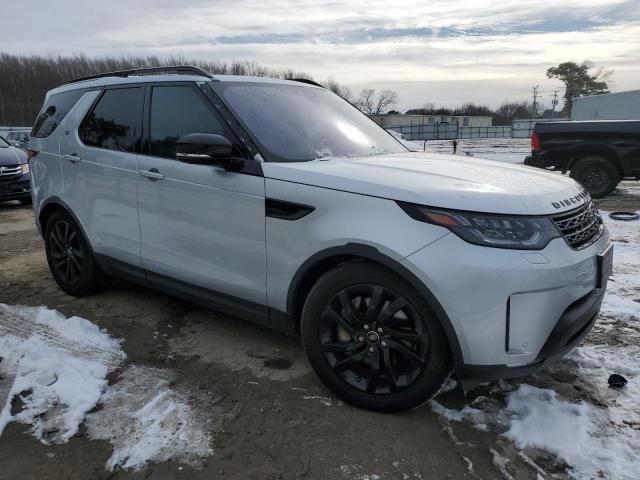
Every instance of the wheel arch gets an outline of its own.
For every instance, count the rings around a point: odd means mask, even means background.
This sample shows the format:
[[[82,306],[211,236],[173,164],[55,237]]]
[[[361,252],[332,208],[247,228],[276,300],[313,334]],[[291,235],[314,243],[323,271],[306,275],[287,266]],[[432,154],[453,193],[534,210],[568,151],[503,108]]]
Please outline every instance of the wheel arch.
[[[70,215],[78,226],[93,254],[93,249],[85,230],[81,222],[71,209],[63,200],[58,197],[51,197],[41,204],[37,218],[37,222],[42,236],[44,238],[47,223],[55,211],[61,210]]]
[[[305,300],[311,288],[324,273],[345,263],[359,261],[372,263],[392,272],[407,281],[420,293],[434,313],[445,333],[454,362],[455,367],[464,364],[461,348],[454,328],[446,312],[440,303],[428,288],[408,269],[397,261],[382,253],[374,247],[362,244],[351,243],[341,246],[331,247],[316,253],[304,262],[296,272],[290,284],[287,296],[287,314],[295,323],[295,328],[299,333],[301,314]]]
[[[622,177],[623,171],[621,161],[619,156],[613,149],[600,145],[594,145],[592,146],[583,146],[575,150],[569,164],[569,170],[583,158],[591,156],[601,156],[611,161],[612,163],[618,170]]]

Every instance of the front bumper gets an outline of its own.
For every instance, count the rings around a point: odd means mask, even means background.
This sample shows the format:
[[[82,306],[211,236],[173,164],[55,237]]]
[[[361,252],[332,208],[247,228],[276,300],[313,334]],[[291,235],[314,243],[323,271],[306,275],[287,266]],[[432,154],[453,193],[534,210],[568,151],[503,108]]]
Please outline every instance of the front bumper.
[[[436,298],[447,314],[453,331],[449,336],[450,343],[453,335],[459,349],[453,348],[456,371],[466,390],[484,381],[519,376],[531,373],[565,354],[587,334],[594,322],[600,307],[606,286],[597,289],[597,255],[603,252],[609,244],[609,234],[606,230],[594,244],[582,250],[572,250],[562,238],[553,239],[542,251],[523,251],[493,248],[471,245],[453,234],[449,234],[405,259],[401,262],[420,279]]]
[[[533,363],[521,366],[511,367],[504,365],[474,365],[462,364],[455,370],[465,390],[468,390],[484,382],[502,379],[521,377],[532,374],[559,359],[580,343],[583,338],[587,335],[595,323],[604,295],[604,289],[595,289],[587,295],[570,306],[559,319]]]
[[[0,201],[15,200],[29,197],[31,194],[30,174],[24,174],[16,178],[0,180]]]

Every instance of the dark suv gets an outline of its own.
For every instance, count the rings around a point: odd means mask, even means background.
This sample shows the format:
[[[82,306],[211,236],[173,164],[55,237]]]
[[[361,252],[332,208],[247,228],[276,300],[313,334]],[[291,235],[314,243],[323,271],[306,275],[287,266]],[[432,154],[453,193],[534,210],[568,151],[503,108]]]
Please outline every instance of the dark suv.
[[[24,150],[14,147],[2,137],[0,137],[0,201],[11,200],[19,200],[22,204],[27,204],[31,203],[31,193],[29,167],[27,154]]]

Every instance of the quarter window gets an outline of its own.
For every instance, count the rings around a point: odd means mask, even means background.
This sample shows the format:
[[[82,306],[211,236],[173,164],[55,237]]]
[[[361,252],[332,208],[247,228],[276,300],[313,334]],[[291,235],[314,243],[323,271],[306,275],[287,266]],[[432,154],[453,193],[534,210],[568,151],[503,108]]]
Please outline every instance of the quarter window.
[[[84,94],[85,90],[74,90],[51,95],[50,97],[40,112],[35,122],[31,135],[37,138],[43,138],[47,137],[55,130],[78,100]]]
[[[176,159],[176,141],[187,134],[196,133],[203,133],[224,134],[225,130],[220,120],[205,100],[192,86],[166,86],[154,87],[152,91],[149,142],[149,155]]]
[[[110,150],[129,152],[135,152],[139,150],[141,139],[141,126],[144,97],[144,88],[138,87],[106,90],[94,108],[85,119],[81,128],[82,141],[87,145]]]

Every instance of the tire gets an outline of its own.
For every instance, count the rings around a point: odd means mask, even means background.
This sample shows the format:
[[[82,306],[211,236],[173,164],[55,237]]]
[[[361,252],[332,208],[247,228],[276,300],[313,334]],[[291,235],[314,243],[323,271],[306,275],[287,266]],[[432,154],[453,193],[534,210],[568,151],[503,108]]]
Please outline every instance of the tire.
[[[301,337],[311,366],[326,386],[347,402],[366,409],[387,412],[404,411],[420,406],[437,394],[451,372],[451,357],[444,331],[424,298],[405,280],[384,268],[368,263],[355,262],[342,265],[324,274],[312,288],[308,295],[302,312]]]
[[[104,276],[96,263],[91,249],[82,231],[73,218],[66,211],[58,210],[52,214],[45,227],[45,248],[48,265],[53,277],[62,290],[71,295],[80,297],[99,291]]]
[[[611,160],[598,155],[594,155],[581,158],[571,167],[570,176],[584,187],[590,194],[594,198],[601,198],[607,195],[613,191],[621,180],[621,175],[618,169]]]
[[[31,205],[32,203],[32,198],[30,197],[23,197],[25,198],[20,198],[19,201],[22,205]]]

